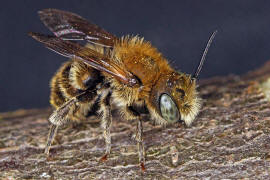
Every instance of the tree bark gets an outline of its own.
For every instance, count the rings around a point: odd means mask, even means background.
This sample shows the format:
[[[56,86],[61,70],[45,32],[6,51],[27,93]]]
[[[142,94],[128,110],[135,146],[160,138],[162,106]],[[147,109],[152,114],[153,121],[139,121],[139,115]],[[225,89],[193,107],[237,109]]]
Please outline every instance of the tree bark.
[[[20,179],[139,179],[200,179],[209,178],[214,179],[229,178],[241,179],[245,178],[254,179],[270,179],[270,97],[270,61],[261,68],[242,76],[230,75],[226,77],[217,77],[200,81],[199,91],[204,103],[200,113],[191,127],[187,127],[183,124],[177,124],[166,127],[157,126],[148,121],[149,117],[145,115],[144,130],[144,140],[146,155],[145,172],[140,172],[136,142],[132,137],[136,127],[136,122],[132,122],[121,119],[117,112],[114,115],[111,132],[112,136],[112,149],[111,154],[106,162],[100,162],[99,159],[105,151],[105,145],[98,119],[97,117],[92,117],[82,124],[75,126],[70,125],[60,128],[51,151],[50,157],[46,157],[44,152],[49,126],[47,119],[52,110],[49,108],[45,109],[21,110],[0,114],[0,178],[5,179],[9,178]]]

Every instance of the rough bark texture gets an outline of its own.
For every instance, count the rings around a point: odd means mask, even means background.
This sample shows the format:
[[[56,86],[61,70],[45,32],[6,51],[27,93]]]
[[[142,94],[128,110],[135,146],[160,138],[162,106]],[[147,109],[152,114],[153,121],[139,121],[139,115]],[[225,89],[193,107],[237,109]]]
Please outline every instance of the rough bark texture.
[[[91,118],[86,122],[75,127],[67,126],[60,129],[48,159],[43,153],[49,127],[47,119],[52,109],[22,110],[0,114],[0,178],[35,179],[138,179],[199,179],[210,178],[214,179],[229,178],[270,179],[270,104],[266,97],[270,86],[270,61],[263,67],[244,76],[235,76],[219,77],[201,81],[199,90],[204,102],[201,112],[190,128],[179,124],[167,127],[153,126],[146,115],[144,125],[144,140],[146,151],[146,171],[142,173],[138,166],[138,159],[136,143],[131,138],[136,126],[134,122],[129,122],[121,119],[115,113],[112,130],[112,153],[108,160],[104,163],[99,162],[99,158],[103,155],[105,148],[102,132],[96,117]]]

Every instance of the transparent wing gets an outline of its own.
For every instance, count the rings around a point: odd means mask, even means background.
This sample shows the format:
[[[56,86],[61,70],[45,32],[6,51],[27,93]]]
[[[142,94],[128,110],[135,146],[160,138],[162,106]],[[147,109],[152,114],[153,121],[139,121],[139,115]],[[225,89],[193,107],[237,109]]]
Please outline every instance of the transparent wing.
[[[45,25],[53,32],[55,36],[62,38],[64,40],[84,40],[88,41],[92,43],[99,44],[108,47],[113,47],[114,43],[117,39],[117,37],[109,33],[103,29],[94,24],[89,22],[83,18],[76,14],[60,10],[54,9],[46,9],[39,11],[39,14],[40,18]]]
[[[121,82],[129,86],[135,86],[139,84],[138,80],[137,79],[133,74],[126,70],[120,67],[114,63],[107,57],[89,48],[82,46],[77,43],[69,41],[66,41],[54,36],[48,36],[37,33],[32,33],[32,32],[28,34],[31,36],[36,40],[42,43],[48,48],[57,53],[66,57],[73,58],[74,58],[83,62],[100,71],[108,73]]]

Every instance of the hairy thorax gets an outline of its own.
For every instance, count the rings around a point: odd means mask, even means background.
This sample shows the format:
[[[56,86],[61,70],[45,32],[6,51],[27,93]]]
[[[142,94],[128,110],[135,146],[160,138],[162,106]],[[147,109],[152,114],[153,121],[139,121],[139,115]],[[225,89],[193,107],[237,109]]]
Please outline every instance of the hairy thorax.
[[[168,70],[166,69],[169,67],[167,62],[159,52],[150,43],[143,40],[143,38],[125,36],[121,38],[121,40],[116,44],[112,53],[112,57],[114,61],[125,69],[130,72],[137,77],[141,84],[141,86],[136,88],[132,87],[132,88],[122,84],[116,82],[116,81],[112,83],[118,91],[116,93],[119,98],[125,98],[130,105],[136,101],[144,100],[148,98],[151,90],[153,86],[160,77],[161,73]]]

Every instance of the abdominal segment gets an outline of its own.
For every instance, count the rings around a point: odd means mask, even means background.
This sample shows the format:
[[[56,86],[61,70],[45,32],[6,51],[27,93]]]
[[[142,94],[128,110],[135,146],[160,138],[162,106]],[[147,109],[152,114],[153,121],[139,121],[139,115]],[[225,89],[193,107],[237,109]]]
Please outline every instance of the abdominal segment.
[[[74,60],[70,60],[62,65],[53,77],[51,81],[51,89],[50,102],[53,107],[57,109],[63,105],[67,101],[83,92],[88,91],[88,93],[80,99],[76,106],[71,108],[68,117],[70,120],[77,121],[83,120],[86,116],[90,115],[96,111],[98,106],[98,99],[97,90],[96,86],[103,82],[103,78],[98,71],[92,68],[81,62]]]

